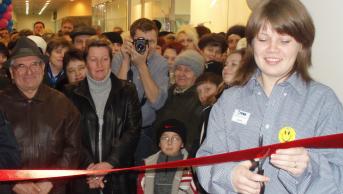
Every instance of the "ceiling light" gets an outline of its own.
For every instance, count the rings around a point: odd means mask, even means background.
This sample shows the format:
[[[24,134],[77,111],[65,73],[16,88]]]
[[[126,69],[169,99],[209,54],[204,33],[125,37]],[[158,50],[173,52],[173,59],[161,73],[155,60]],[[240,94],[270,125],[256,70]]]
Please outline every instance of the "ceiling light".
[[[50,3],[51,0],[47,0],[46,2],[38,14],[39,15],[41,15],[43,12],[47,7]]]
[[[26,7],[25,11],[26,15],[29,15],[29,0],[27,0],[25,1]]]

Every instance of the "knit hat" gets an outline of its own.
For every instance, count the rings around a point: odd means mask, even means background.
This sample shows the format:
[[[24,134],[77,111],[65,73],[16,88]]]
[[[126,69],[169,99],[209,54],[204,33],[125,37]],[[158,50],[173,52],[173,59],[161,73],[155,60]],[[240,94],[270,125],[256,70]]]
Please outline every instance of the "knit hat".
[[[182,65],[187,66],[192,69],[193,72],[195,73],[196,77],[200,76],[203,72],[205,60],[204,59],[197,51],[189,49],[180,53],[176,58],[175,61],[175,66]]]
[[[184,123],[178,120],[174,119],[166,119],[168,120],[164,120],[160,126],[157,131],[157,136],[156,136],[158,139],[157,143],[159,143],[159,139],[160,139],[162,134],[165,132],[174,132],[178,134],[181,138],[183,143],[187,142],[186,141],[186,137],[187,131],[186,127]]]
[[[89,35],[91,36],[96,35],[96,30],[92,27],[86,25],[83,25],[79,26],[75,28],[74,29],[71,33],[70,35],[73,40],[74,40],[75,37],[81,35]]]
[[[30,35],[26,37],[28,38],[35,42],[36,45],[41,49],[43,54],[45,54],[47,46],[47,43],[46,42],[42,37],[33,35]]]
[[[119,33],[115,32],[104,32],[102,35],[106,36],[112,43],[116,43],[123,44],[123,40]]]
[[[30,39],[26,37],[20,37],[17,41],[15,46],[10,56],[11,60],[16,59],[22,57],[32,56],[36,56],[44,60],[43,54],[41,52],[35,43]]]

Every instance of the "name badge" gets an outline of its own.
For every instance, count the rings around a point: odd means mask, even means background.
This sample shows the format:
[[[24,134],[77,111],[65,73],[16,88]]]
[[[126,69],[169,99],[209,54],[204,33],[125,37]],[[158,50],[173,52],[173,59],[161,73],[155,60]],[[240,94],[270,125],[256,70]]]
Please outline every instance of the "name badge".
[[[234,122],[241,123],[239,124],[247,125],[247,123],[251,114],[251,113],[246,112],[241,110],[235,109],[235,111],[234,112],[231,120]]]

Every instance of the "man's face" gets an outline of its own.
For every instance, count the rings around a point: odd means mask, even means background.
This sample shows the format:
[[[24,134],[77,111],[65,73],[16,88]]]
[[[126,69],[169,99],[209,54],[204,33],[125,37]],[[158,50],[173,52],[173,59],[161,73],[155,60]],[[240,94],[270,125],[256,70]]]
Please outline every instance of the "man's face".
[[[32,92],[37,90],[43,79],[44,71],[44,66],[43,62],[39,57],[35,56],[28,56],[26,57],[21,57],[14,60],[12,66],[11,64],[10,72],[13,79],[17,87],[25,94]]]
[[[148,40],[149,44],[149,48],[148,46],[149,51],[149,55],[153,53],[155,51],[157,43],[157,34],[155,30],[152,30],[144,32],[142,30],[138,29],[137,29],[133,38],[134,39],[140,38],[140,37],[145,39]]]
[[[64,23],[63,22],[61,29],[61,30],[63,33],[67,32],[71,33],[69,32],[73,31],[74,26],[73,25],[72,23],[68,22]]]
[[[35,35],[39,35],[40,36],[44,34],[44,28],[43,24],[39,23],[38,23],[34,25],[34,33]]]
[[[84,51],[86,46],[86,42],[90,36],[91,35],[79,35],[74,38],[74,43],[73,41],[75,48],[76,48],[82,51]]]

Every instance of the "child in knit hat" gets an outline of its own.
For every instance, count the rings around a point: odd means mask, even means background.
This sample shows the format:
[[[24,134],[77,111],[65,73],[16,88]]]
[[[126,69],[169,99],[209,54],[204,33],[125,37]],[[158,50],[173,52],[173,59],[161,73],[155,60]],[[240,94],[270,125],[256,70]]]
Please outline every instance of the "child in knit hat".
[[[190,168],[178,168],[176,169],[167,169],[151,170],[147,170],[139,175],[137,189],[137,194],[157,194],[162,193],[179,194],[183,194],[185,193],[190,194],[197,193],[193,180],[193,178]],[[186,137],[186,133],[187,129],[183,123],[175,119],[169,119],[164,121],[157,132],[157,138],[159,139],[159,143],[160,151],[144,160],[145,164],[148,165],[164,162],[166,162],[187,159],[188,155],[187,151],[183,148]]]

